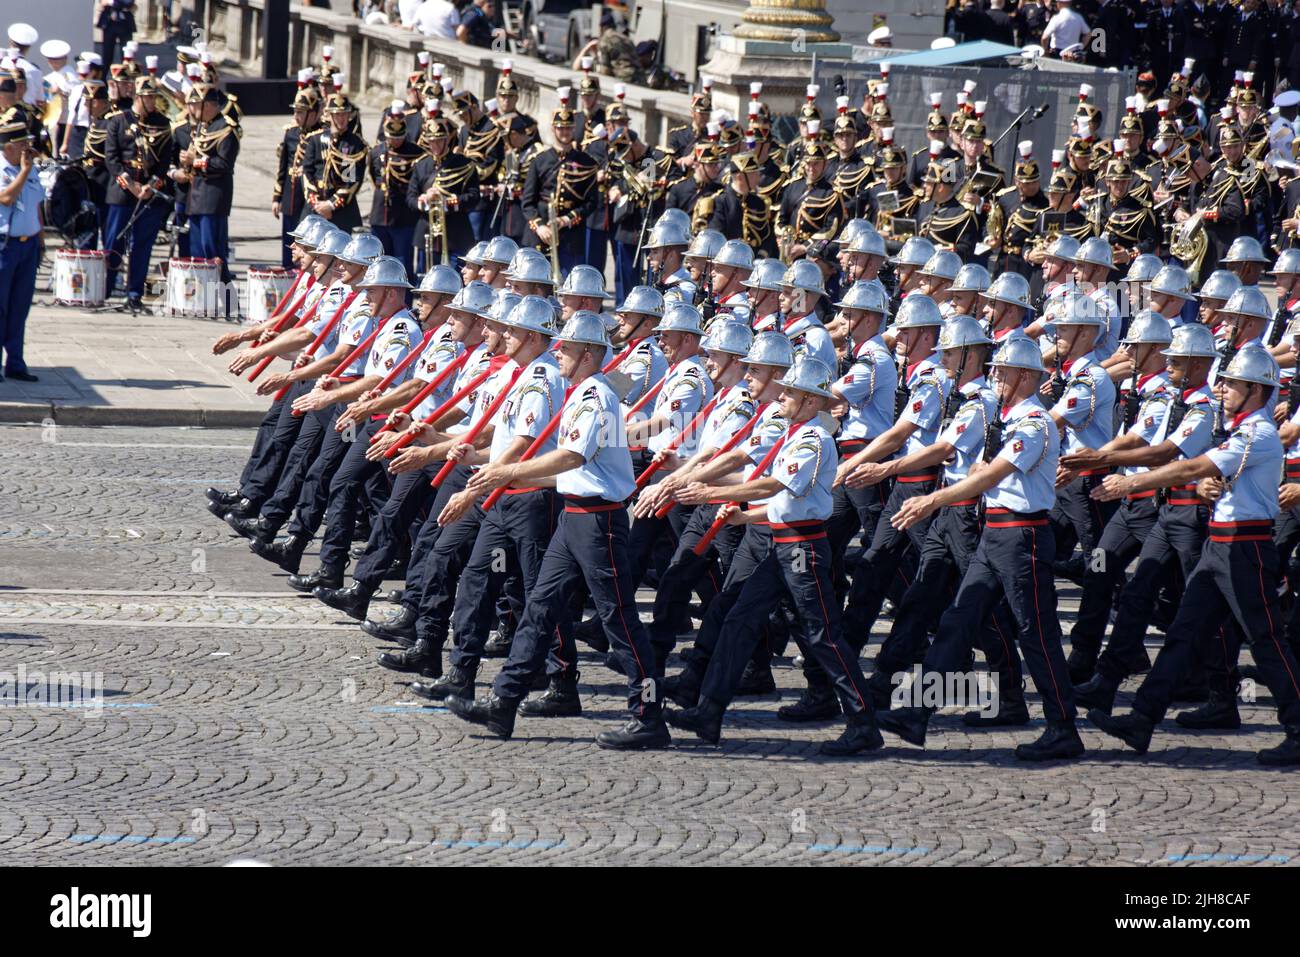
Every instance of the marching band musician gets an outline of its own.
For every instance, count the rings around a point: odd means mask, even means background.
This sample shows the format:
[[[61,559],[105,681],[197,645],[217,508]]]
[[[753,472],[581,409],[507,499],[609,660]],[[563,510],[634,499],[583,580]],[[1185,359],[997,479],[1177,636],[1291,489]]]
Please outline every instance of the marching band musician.
[[[480,191],[479,198],[468,213],[471,229],[476,241],[487,241],[495,234],[490,228],[498,194],[496,188],[502,174],[506,151],[506,137],[501,127],[480,105],[476,96],[471,92],[463,90],[454,93],[452,99],[453,111],[460,124],[457,143],[458,150],[475,164]]]
[[[294,97],[292,122],[285,125],[281,141],[277,147],[277,174],[273,189],[272,213],[281,221],[282,267],[291,268],[291,249],[294,239],[292,234],[307,208],[307,200],[303,177],[303,163],[309,138],[320,131],[321,105],[319,92],[314,86],[306,85],[300,76],[300,87]]]
[[[129,265],[126,288],[127,306],[133,314],[142,308],[145,281],[156,236],[171,207],[171,184],[166,175],[175,161],[171,124],[157,109],[157,81],[146,75],[135,83],[132,109],[108,125],[104,145],[105,166],[108,174],[105,244],[108,251],[107,295],[112,295],[125,254]]]
[[[189,195],[186,210],[190,223],[190,247],[193,257],[220,260],[223,282],[230,283],[228,229],[228,218],[232,209],[234,192],[234,165],[239,154],[241,131],[221,112],[222,100],[220,93],[215,87],[197,83],[189,92],[186,103],[199,104],[199,117],[190,147],[179,155],[179,168],[173,178],[179,183],[189,184]]]
[[[420,252],[421,274],[434,266],[436,257],[455,265],[458,258],[457,250],[468,250],[474,242],[470,213],[479,197],[477,169],[473,161],[464,155],[451,150],[452,120],[439,114],[426,121],[421,143],[425,154],[415,164],[410,174],[406,193],[408,205],[423,215],[417,216],[414,229],[414,241]]]
[[[308,135],[303,161],[304,187],[311,210],[345,231],[350,231],[362,225],[357,196],[364,181],[369,147],[357,131],[357,109],[347,95],[337,90],[324,101],[323,110],[325,122],[319,131]]]
[[[382,121],[382,140],[371,148],[368,165],[373,187],[369,221],[372,232],[383,242],[385,254],[399,259],[409,275],[413,273],[413,243],[417,213],[409,205],[407,195],[413,169],[424,153],[416,144],[407,138],[408,122],[403,102],[394,100]]]
[[[793,180],[784,190],[778,211],[776,229],[784,254],[782,258],[791,261],[804,257],[810,241],[820,238],[834,238],[847,218],[843,198],[825,177],[828,154],[827,147],[819,138],[820,121],[812,118],[806,121],[807,133],[800,150],[801,179]]]
[[[562,273],[566,273],[581,261],[586,242],[586,222],[600,203],[597,182],[598,165],[592,157],[577,147],[574,138],[575,112],[563,102],[552,114],[551,123],[556,145],[543,150],[531,161],[521,196],[521,206],[529,228],[522,245],[548,250]]]

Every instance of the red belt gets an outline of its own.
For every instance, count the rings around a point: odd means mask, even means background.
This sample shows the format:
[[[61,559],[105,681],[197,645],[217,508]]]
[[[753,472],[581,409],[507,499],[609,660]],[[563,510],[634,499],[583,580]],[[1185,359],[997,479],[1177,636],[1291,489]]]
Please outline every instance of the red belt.
[[[978,505],[979,499],[977,498],[973,498],[965,500],[951,503],[946,507],[957,507]]]
[[[1100,475],[1108,475],[1112,471],[1108,468],[1096,468],[1098,469],[1093,469],[1081,471],[1078,473],[1079,477],[1088,477]]]
[[[986,527],[991,528],[1039,527],[1048,525],[1047,512],[1021,513],[1015,512],[1009,509],[996,507],[987,509],[986,515],[990,517],[1005,516],[1009,518],[998,521],[990,520],[986,522]]]
[[[1300,459],[1285,459],[1285,477],[1289,479],[1300,479]]]
[[[807,520],[798,522],[786,523],[771,522],[771,526],[774,536],[773,543],[792,543],[825,539],[827,535],[823,520]]]
[[[914,483],[932,481],[936,481],[938,477],[938,469],[929,470],[904,473],[897,476],[897,481],[904,483]]]
[[[541,491],[541,487],[528,487],[526,488],[508,488],[504,490],[504,495],[515,495]]]
[[[1134,501],[1148,499],[1153,497],[1157,494],[1155,489],[1129,494],[1125,496],[1125,501]]]
[[[1207,504],[1195,495],[1196,483],[1170,488],[1167,504],[1179,506],[1197,506]]]
[[[842,439],[836,442],[837,449],[843,451],[851,448],[858,449],[865,448],[869,442],[866,438]]]
[[[1209,521],[1210,541],[1222,543],[1272,541],[1273,520],[1269,519],[1235,522],[1223,522]]]

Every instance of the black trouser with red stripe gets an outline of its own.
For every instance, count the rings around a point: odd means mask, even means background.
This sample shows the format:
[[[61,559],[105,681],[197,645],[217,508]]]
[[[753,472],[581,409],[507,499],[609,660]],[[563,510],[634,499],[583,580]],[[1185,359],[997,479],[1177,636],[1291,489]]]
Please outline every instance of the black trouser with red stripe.
[[[926,672],[952,673],[966,667],[971,639],[980,632],[997,603],[1005,598],[1015,620],[1020,650],[1042,700],[1046,718],[1052,724],[1073,724],[1076,713],[1061,640],[1052,567],[1056,544],[1046,511],[1022,514],[999,508],[988,508],[985,528],[952,605],[943,615],[923,667]]]
[[[471,474],[470,467],[458,465],[436,490],[424,518],[417,528],[412,528],[413,541],[402,596],[402,604],[418,614],[422,593],[427,581],[430,564],[428,559],[442,531],[436,520],[452,496],[465,488]],[[427,487],[444,463],[438,462],[427,466],[417,474],[426,476],[424,480]]]
[[[416,636],[427,641],[433,648],[441,648],[445,643],[450,627],[460,575],[472,551],[484,514],[480,506],[476,504],[467,510],[459,520],[441,529],[423,562],[423,577],[416,621]],[[438,512],[431,510],[424,527],[437,523]]]
[[[328,482],[327,505],[324,521],[326,527],[320,547],[320,567],[341,571],[347,566],[356,523],[363,507],[363,487],[371,504],[382,506],[389,496],[390,480],[385,465],[365,458],[371,438],[383,424],[383,418],[374,418],[355,428],[353,441],[345,442],[346,450],[338,467]]]
[[[938,471],[929,471],[899,475],[876,524],[870,545],[854,573],[845,609],[843,624],[845,639],[858,652],[869,643],[871,631],[879,615],[885,598],[901,562],[910,548],[918,556],[923,547],[932,519],[928,517],[903,531],[898,530],[889,521],[907,499],[934,492]]]
[[[805,654],[814,656],[833,682],[844,713],[874,717],[856,652],[843,639],[831,584],[830,548],[823,521],[771,524],[773,548],[746,579],[737,601],[726,617],[701,688],[701,695],[725,707],[734,697],[746,665],[763,634],[768,617],[786,590],[791,595],[799,618],[798,643]]]
[[[416,518],[435,493],[430,483],[444,463],[435,463],[415,471],[402,473],[394,479],[389,495],[373,524],[366,552],[358,561],[352,577],[363,587],[373,590],[379,588],[389,570],[402,552]],[[413,553],[408,563],[408,581],[415,558]]]
[[[723,581],[722,589],[707,608],[700,628],[691,647],[684,649],[681,656],[689,668],[702,678],[716,649],[725,620],[738,601],[748,579],[765,559],[772,549],[771,527],[764,522],[737,526],[743,531]],[[788,593],[781,589],[778,599]]]
[[[322,420],[323,435],[316,457],[310,464],[301,483],[293,515],[288,524],[289,534],[314,536],[324,519],[328,502],[330,484],[351,446],[344,439],[343,434],[334,428],[335,421],[342,410],[340,403],[327,408],[328,417]],[[302,432],[308,431],[305,424]]]
[[[1291,601],[1290,611],[1287,618],[1286,633],[1294,654],[1300,659],[1300,556],[1296,553],[1300,545],[1300,508],[1284,509],[1276,520],[1274,538],[1279,554],[1279,572],[1286,577]],[[1284,484],[1300,483],[1300,459],[1288,459],[1286,463]]]
[[[1141,550],[1144,540],[1149,536],[1157,521],[1156,497],[1154,490],[1138,498],[1126,498],[1107,523],[1097,545],[1100,554],[1085,555],[1085,572],[1078,616],[1069,636],[1073,652],[1095,656],[1101,647],[1117,585],[1121,582],[1129,564]]]
[[[661,700],[653,675],[653,654],[647,633],[639,620],[636,603],[636,583],[632,580],[627,553],[628,517],[624,503],[564,496],[564,507],[528,597],[522,620],[513,637],[510,654],[493,684],[498,697],[520,699],[528,692],[532,677],[543,665],[552,645],[556,626],[566,611],[572,588],[580,581],[586,581],[614,657],[628,679],[627,701],[630,713],[647,720],[657,720],[661,712]]]
[[[1185,581],[1190,578],[1202,551],[1208,514],[1207,506],[1195,496],[1194,487],[1170,490],[1170,498],[1161,508],[1157,522],[1143,541],[1134,573],[1122,589],[1116,606],[1117,611],[1110,637],[1096,665],[1097,672],[1111,682],[1120,682],[1134,672],[1136,662],[1142,659],[1145,637],[1155,609],[1160,588],[1177,564]]]
[[[942,507],[932,522],[923,547],[916,577],[896,609],[892,629],[876,656],[869,684],[874,692],[884,694],[893,690],[895,674],[905,673],[926,655],[928,636],[935,628],[967,570],[979,543],[981,528],[978,500]],[[978,639],[990,669],[998,672],[1003,704],[1021,699],[1022,679],[1019,656],[1013,644],[1017,625],[1004,600],[994,606],[989,622],[968,636],[967,649]]]
[[[1076,543],[1080,548],[1086,565],[1099,542],[1104,529],[1119,505],[1114,501],[1100,502],[1091,498],[1091,492],[1103,483],[1107,473],[1106,469],[1088,473],[1083,473],[1065,487],[1058,490],[1056,506],[1051,510],[1051,520],[1055,538],[1056,561],[1064,561],[1070,557]]]
[[[1252,651],[1259,672],[1274,698],[1282,725],[1300,728],[1300,667],[1283,637],[1283,627],[1277,602],[1278,555],[1272,539],[1272,521],[1209,523],[1209,538],[1189,579],[1179,611],[1152,668],[1136,694],[1133,709],[1156,724],[1162,720],[1180,684],[1190,667],[1197,648],[1204,654],[1211,690],[1228,699],[1235,697],[1235,669],[1238,644],[1232,637],[1243,632],[1253,637]],[[1220,627],[1231,617],[1239,629]]]
[[[301,423],[292,446],[285,459],[277,479],[275,490],[262,505],[260,512],[262,518],[278,528],[288,521],[299,501],[304,483],[322,449],[327,432],[333,430],[333,422],[341,410],[337,404],[322,410],[312,411],[298,418]]]
[[[274,402],[259,429],[252,452],[240,480],[240,494],[260,506],[276,489],[282,471],[306,417],[292,415],[292,403],[298,397],[310,391],[315,382],[309,381],[294,384],[282,399]]]
[[[495,595],[502,590],[508,575],[520,575],[525,598],[537,579],[546,550],[557,526],[559,503],[555,491],[547,489],[508,490],[483,517],[468,560],[459,577],[451,622],[456,641],[449,657],[451,664],[467,669],[478,668],[491,629],[497,619]],[[571,617],[565,604],[558,612],[554,646],[547,669],[552,676],[569,677],[575,672],[576,656]]]
[[[859,530],[864,530],[863,551],[869,544],[894,485],[893,479],[888,479],[874,486],[863,488],[850,488],[844,485],[836,486],[833,492],[832,514],[826,524],[831,548],[833,565],[833,579],[838,601],[842,606],[849,589],[849,576],[862,556],[860,552],[850,559],[847,554],[849,543]],[[869,443],[864,439],[837,441],[837,449],[842,461],[862,450]]]
[[[699,592],[701,582],[707,582],[715,600],[721,590],[726,571],[744,533],[744,525],[725,525],[703,556],[695,555],[694,548],[711,526],[719,508],[715,503],[695,507],[678,540],[677,548],[669,565],[659,582],[655,595],[653,620],[649,629],[650,639],[658,661],[664,661],[676,646],[676,637],[690,625],[687,613],[692,588]],[[707,609],[712,604],[711,600],[703,606]]]

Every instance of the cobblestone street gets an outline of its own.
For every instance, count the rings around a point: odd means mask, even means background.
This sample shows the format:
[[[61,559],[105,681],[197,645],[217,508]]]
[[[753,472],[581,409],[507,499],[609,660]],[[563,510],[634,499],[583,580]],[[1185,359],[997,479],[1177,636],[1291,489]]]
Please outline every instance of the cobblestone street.
[[[232,485],[251,442],[252,430],[94,429],[0,427],[7,455],[0,477],[0,670],[9,698],[0,711],[0,863],[214,864],[247,857],[274,864],[405,863],[808,863],[937,865],[963,863],[1296,863],[1300,858],[1300,777],[1258,767],[1254,751],[1281,740],[1268,694],[1242,707],[1241,734],[1186,733],[1167,722],[1143,760],[1087,726],[1088,758],[1075,764],[1026,769],[1010,753],[1031,731],[968,733],[954,715],[937,719],[926,753],[887,736],[887,750],[877,758],[837,762],[816,757],[816,746],[837,732],[834,726],[790,727],[775,719],[777,705],[796,696],[803,679],[787,662],[777,669],[780,695],[737,701],[718,749],[684,737],[671,750],[632,756],[600,751],[593,736],[621,718],[620,678],[584,653],[582,719],[520,719],[514,741],[482,739],[442,708],[422,707],[399,676],[373,664],[381,646],[339,613],[293,591],[203,506],[205,485]],[[103,707],[14,705],[14,685],[38,683],[53,672],[102,673]],[[1064,585],[1062,608],[1072,614],[1078,589]]]

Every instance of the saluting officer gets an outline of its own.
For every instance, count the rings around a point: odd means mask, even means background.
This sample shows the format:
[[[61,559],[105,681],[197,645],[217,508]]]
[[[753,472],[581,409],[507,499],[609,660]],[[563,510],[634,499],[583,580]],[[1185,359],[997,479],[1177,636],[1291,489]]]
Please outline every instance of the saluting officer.
[[[1075,712],[1056,614],[1042,612],[1057,607],[1052,565],[1054,541],[1047,513],[1053,502],[1059,443],[1058,431],[1038,395],[1043,373],[1039,346],[1025,336],[1012,335],[993,357],[994,389],[1002,410],[986,443],[985,457],[989,466],[944,489],[904,502],[893,522],[906,529],[942,507],[984,496],[986,524],[951,607],[941,616],[937,634],[922,664],[923,673],[948,674],[966,668],[971,645],[999,601],[1006,599],[1016,623],[1018,643],[1043,702],[1048,727],[1036,741],[1015,748],[1017,759],[1036,761],[1077,758],[1085,752],[1075,726]],[[914,744],[923,745],[934,708],[922,705],[878,713],[880,726]]]

